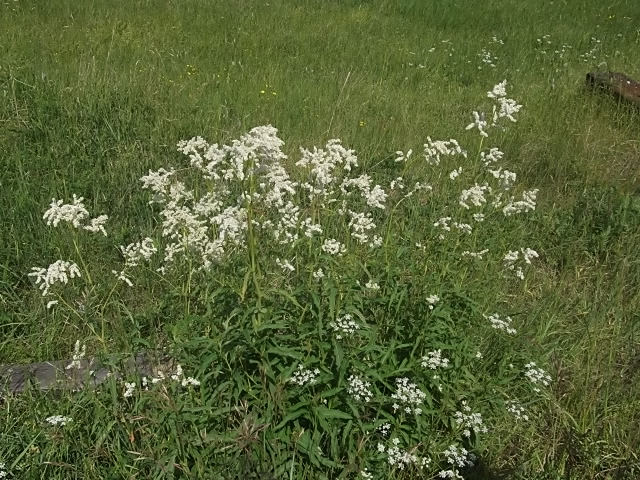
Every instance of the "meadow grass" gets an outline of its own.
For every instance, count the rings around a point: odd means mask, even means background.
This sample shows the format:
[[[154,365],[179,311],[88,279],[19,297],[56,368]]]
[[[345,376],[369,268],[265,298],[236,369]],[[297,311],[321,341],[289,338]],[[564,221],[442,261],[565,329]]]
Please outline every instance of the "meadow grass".
[[[530,2],[315,1],[35,2],[11,0],[0,5],[0,131],[0,266],[0,363],[24,363],[70,357],[77,339],[94,355],[161,346],[171,349],[200,387],[160,382],[147,393],[137,378],[135,395],[123,397],[124,386],[114,381],[98,391],[54,396],[30,392],[20,397],[0,397],[0,460],[9,478],[281,478],[356,478],[366,467],[378,478],[429,478],[448,466],[443,451],[453,443],[480,456],[476,466],[460,472],[466,478],[636,478],[639,474],[640,350],[638,313],[640,208],[638,196],[640,117],[638,111],[582,88],[586,72],[606,68],[639,78],[640,8],[634,1]],[[299,148],[323,147],[335,137],[358,155],[358,175],[366,173],[384,187],[401,175],[407,185],[427,180],[434,194],[401,202],[389,192],[389,208],[373,216],[382,228],[383,246],[372,253],[352,240],[346,257],[338,259],[309,244],[295,256],[275,240],[253,244],[208,275],[197,276],[188,257],[172,275],[160,276],[153,267],[131,277],[136,287],[113,286],[124,259],[117,247],[160,236],[162,218],[139,178],[172,165],[199,196],[210,185],[191,172],[176,143],[200,135],[211,143],[228,144],[256,126],[276,126],[288,159],[281,162],[296,180],[305,178],[292,164],[301,158]],[[435,222],[448,212],[455,218],[458,194],[484,172],[478,160],[479,147],[497,146],[506,154],[499,165],[518,174],[518,187],[539,189],[536,210],[514,218],[498,217],[471,241],[459,234],[439,243]],[[524,106],[505,131],[493,130],[483,144],[477,130],[466,130],[473,110],[491,111],[486,92],[506,78],[509,96]],[[42,217],[53,197],[71,203],[73,193],[83,197],[91,217],[108,214],[107,236],[46,224]],[[28,273],[61,258],[79,262],[84,278],[58,290],[61,302],[50,309]],[[419,379],[434,401],[422,414],[400,419],[382,400],[398,392],[397,378]],[[400,470],[374,449],[387,422],[406,448],[434,456],[430,466]],[[448,158],[437,170],[421,157],[426,139],[457,139],[469,156]],[[523,281],[503,276],[501,254],[528,246],[538,252]],[[367,409],[347,394],[352,367],[372,375],[374,406]],[[454,421],[464,399],[483,414],[489,432],[464,436]],[[441,372],[445,393],[439,397],[436,381],[421,373],[421,357],[440,348],[452,364]],[[372,327],[342,345],[331,326],[347,313]],[[553,380],[539,395],[526,388],[525,361],[535,361]],[[309,203],[303,205],[336,236],[349,230],[332,210]],[[315,389],[291,384],[300,362],[323,364]],[[482,317],[496,312],[513,317],[517,335],[502,335]],[[468,246],[492,251],[494,260],[462,262],[459,254]],[[527,409],[529,420],[516,420],[503,406],[514,397]],[[325,283],[316,283],[311,274],[319,267],[337,274]],[[44,420],[55,414],[74,418],[68,425],[52,426]],[[296,274],[281,272],[274,259],[293,261]],[[412,161],[396,163],[397,151],[414,150]],[[463,166],[459,184],[448,178],[450,170]],[[380,291],[364,287],[366,281],[380,282]],[[431,306],[428,295],[442,297]]]

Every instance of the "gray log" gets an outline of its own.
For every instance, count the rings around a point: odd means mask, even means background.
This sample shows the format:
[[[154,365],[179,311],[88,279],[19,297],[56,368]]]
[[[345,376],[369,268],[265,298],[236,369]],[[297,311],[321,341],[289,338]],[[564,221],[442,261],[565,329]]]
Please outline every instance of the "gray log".
[[[65,360],[27,364],[0,365],[0,396],[4,393],[17,394],[22,393],[31,386],[40,390],[79,390],[85,388],[94,388],[112,375],[119,379],[127,375],[154,377],[161,371],[168,376],[174,372],[175,363],[167,354],[154,352],[143,352],[119,362],[113,356],[108,362],[102,363],[96,358],[80,360],[79,367],[67,368],[73,360]]]
[[[605,73],[591,72],[586,74],[586,85],[594,89],[605,91],[619,99],[631,103],[640,109],[640,83],[636,81],[624,74],[619,72],[607,72]]]

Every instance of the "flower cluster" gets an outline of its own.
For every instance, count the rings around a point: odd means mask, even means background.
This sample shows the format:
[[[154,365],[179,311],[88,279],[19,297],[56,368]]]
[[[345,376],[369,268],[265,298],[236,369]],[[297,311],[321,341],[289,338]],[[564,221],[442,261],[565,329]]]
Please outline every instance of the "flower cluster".
[[[297,385],[302,386],[308,385],[312,385],[316,383],[316,377],[320,374],[320,370],[317,367],[313,370],[307,369],[301,364],[299,364],[297,369],[292,376],[288,381]]]
[[[421,363],[422,367],[428,368],[434,370],[438,368],[445,368],[449,366],[449,358],[443,358],[441,349],[436,350],[428,352],[428,354],[422,357],[422,361]]]
[[[427,466],[431,463],[431,459],[427,457],[419,457],[399,447],[400,439],[396,437],[391,440],[392,446],[388,446],[388,447],[381,443],[377,445],[378,452],[386,455],[388,464],[401,470],[403,470],[408,466],[415,465],[421,467]]]
[[[521,259],[525,264],[530,265],[532,259],[537,258],[539,256],[537,252],[529,248],[523,248],[519,251],[510,251],[503,257],[503,264],[506,269],[514,272],[516,277],[522,280],[524,279],[523,267],[516,264]]]
[[[421,415],[422,409],[418,406],[422,404],[426,397],[426,394],[418,388],[416,384],[410,382],[408,378],[404,377],[396,379],[396,384],[397,392],[391,395],[392,400],[393,399],[397,401],[392,406],[395,413],[402,405],[405,413],[413,413],[416,415]]]
[[[355,322],[350,314],[346,314],[341,317],[338,317],[335,322],[330,322],[329,325],[336,333],[336,339],[341,340],[346,335],[352,335],[361,328],[359,324]]]
[[[511,317],[507,316],[502,318],[497,314],[493,314],[489,316],[485,315],[484,314],[484,318],[489,320],[493,329],[502,330],[509,334],[517,334],[516,330],[511,326],[512,321]]]
[[[101,232],[105,237],[107,234],[103,226],[109,218],[105,215],[91,218],[83,203],[84,197],[78,197],[74,194],[72,204],[64,204],[63,200],[52,199],[50,207],[45,213],[43,217],[47,222],[47,225],[52,225],[56,228],[60,222],[65,222],[70,223],[76,228],[81,228],[91,232]]]
[[[456,424],[461,425],[464,429],[462,433],[464,437],[470,437],[472,431],[477,434],[480,433],[487,433],[488,429],[483,423],[482,415],[479,413],[472,413],[471,408],[466,401],[462,401],[462,411],[457,411],[454,413]]]
[[[59,415],[54,415],[46,418],[45,421],[51,425],[56,426],[61,425],[59,426],[64,426],[71,422],[72,422],[72,418]]]
[[[526,370],[524,373],[528,380],[535,385],[534,390],[536,392],[540,392],[540,388],[537,387],[538,384],[544,385],[545,387],[550,385],[551,380],[552,380],[550,375],[542,369],[536,366],[536,363],[531,362],[525,365]]]
[[[473,466],[477,459],[475,455],[469,452],[463,447],[458,447],[454,445],[450,445],[443,453],[445,455],[447,462],[453,467],[448,470],[443,470],[439,472],[439,477],[457,480],[462,480],[463,478],[460,474],[458,469]]]
[[[47,268],[33,267],[32,272],[27,275],[35,277],[35,282],[42,291],[42,296],[47,296],[52,285],[56,283],[62,283],[67,284],[70,278],[81,277],[80,271],[77,264],[62,260],[58,260],[52,264]]]
[[[513,415],[517,420],[521,420],[528,421],[529,419],[528,415],[527,415],[525,410],[520,403],[514,400],[506,400],[505,404],[507,411]]]
[[[189,385],[196,386],[200,386],[200,381],[192,377],[186,377],[180,364],[177,364],[173,373],[164,372],[160,369],[155,376],[150,379],[144,375],[141,380],[142,386],[145,390],[149,390],[149,384],[157,384],[163,382],[168,378],[176,382],[178,382],[184,387]],[[126,383],[125,386],[128,391],[130,387],[126,387]],[[134,393],[132,389],[131,394]]]
[[[86,352],[86,345],[83,344],[81,348],[80,344],[80,340],[76,340],[74,347],[73,359],[71,363],[64,368],[67,369],[81,369],[81,361],[85,358]]]
[[[349,387],[348,385],[347,391],[356,401],[361,402],[367,403],[373,398],[373,394],[370,388],[371,387],[371,383],[362,379],[362,378],[356,375],[350,375],[348,379]]]

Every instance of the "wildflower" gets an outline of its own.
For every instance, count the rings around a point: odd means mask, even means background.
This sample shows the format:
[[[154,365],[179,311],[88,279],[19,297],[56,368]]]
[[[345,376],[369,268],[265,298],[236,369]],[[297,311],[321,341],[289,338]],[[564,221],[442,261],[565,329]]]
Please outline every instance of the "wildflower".
[[[460,155],[467,159],[467,152],[462,149],[456,140],[452,139],[448,141],[432,141],[430,137],[427,137],[427,142],[424,146],[424,155],[425,159],[429,165],[438,166],[444,156],[449,156]]]
[[[370,289],[373,290],[380,290],[380,288],[379,284],[370,280],[365,285],[365,287]]]
[[[49,290],[53,284],[60,282],[66,284],[68,283],[69,278],[81,277],[77,264],[61,260],[58,260],[46,269],[45,268],[33,267],[32,272],[27,275],[36,277],[36,283],[42,291],[42,296],[46,296],[49,292]]]
[[[487,152],[481,152],[481,158],[484,167],[489,167],[489,166],[502,160],[504,153],[497,148],[492,148]]]
[[[422,361],[421,363],[422,367],[429,368],[435,370],[438,368],[445,368],[449,366],[449,358],[443,358],[441,349],[437,349],[439,350],[430,351],[427,355],[422,357]]]
[[[123,395],[126,399],[132,397],[136,387],[136,383],[134,382],[128,383],[130,382],[125,382],[124,387],[125,385],[125,391]]]
[[[450,172],[449,177],[451,180],[455,180],[462,172],[462,167],[457,168],[459,169],[454,169],[454,170]]]
[[[401,151],[397,151],[396,154],[397,158],[395,159],[395,163],[401,163],[399,162],[407,163],[413,152],[411,149],[405,154],[405,153]]]
[[[362,244],[369,244],[369,246],[378,246],[382,241],[375,236],[371,237],[365,232],[375,229],[376,225],[373,221],[370,213],[360,213],[349,211],[350,218],[349,223],[349,227],[352,231],[351,236],[357,239]]]
[[[57,300],[52,300],[47,303],[46,308],[47,310],[51,309],[51,308],[59,303],[59,301]]]
[[[0,479],[6,478],[7,476],[6,466],[5,463],[1,462],[0,463]]]
[[[276,263],[285,273],[288,272],[293,272],[295,271],[295,267],[287,260],[282,261],[280,258],[276,258]]]
[[[299,364],[297,370],[288,381],[295,384],[300,385],[298,386],[312,385],[316,383],[316,377],[320,374],[320,370],[317,368],[313,370],[307,369],[301,364]]]
[[[83,344],[80,348],[80,341],[76,340],[74,347],[73,360],[70,364],[65,367],[66,370],[73,369],[73,368],[77,369],[81,369],[81,360],[85,358],[86,352],[86,345]]]
[[[472,114],[475,120],[464,129],[468,130],[472,129],[477,128],[481,136],[488,137],[488,133],[484,130],[488,127],[488,124],[484,117],[484,113],[475,111],[473,111]]]
[[[479,185],[477,183],[469,189],[462,190],[459,200],[459,204],[466,209],[470,208],[470,204],[476,207],[482,207],[487,201],[484,193],[491,193],[491,188],[487,184]]]
[[[350,375],[348,379],[349,387],[348,385],[347,391],[356,401],[361,402],[367,403],[372,399],[373,395],[372,391],[370,390],[371,384],[370,382],[364,380],[360,377],[356,375]]]
[[[507,411],[513,415],[517,420],[521,420],[528,421],[529,419],[528,415],[525,412],[525,410],[520,403],[515,400],[506,400],[505,404]]]
[[[335,322],[330,322],[329,325],[336,333],[337,331],[336,338],[337,340],[341,340],[344,335],[351,335],[361,328],[359,324],[353,320],[351,314],[346,314],[343,316],[337,318]]]
[[[429,295],[426,299],[429,305],[429,309],[432,310],[433,310],[434,306],[440,301],[440,297],[437,295]]]
[[[322,269],[323,268],[320,268],[312,274],[314,279],[319,280],[325,277],[325,275]]]
[[[483,423],[482,417],[480,413],[471,413],[471,409],[468,405],[466,401],[462,401],[462,411],[456,411],[454,415],[456,423],[464,428],[463,432],[463,436],[470,437],[472,431],[477,434],[480,433],[487,433],[488,431],[487,427]]]
[[[321,248],[323,251],[332,255],[342,256],[346,251],[346,246],[340,242],[334,239],[325,239]]]
[[[382,436],[387,436],[389,433],[391,428],[391,424],[389,423],[383,423],[383,424],[379,426],[377,430],[379,431]]]
[[[501,186],[504,190],[508,190],[515,184],[516,180],[516,174],[507,170],[503,170],[501,167],[496,170],[488,170],[488,172],[501,182]]]
[[[372,480],[373,478],[373,474],[369,472],[368,472],[367,468],[366,468],[361,471],[360,472],[360,477],[364,480]]]
[[[430,458],[426,457],[420,457],[412,453],[408,450],[405,450],[399,447],[400,439],[396,437],[391,440],[392,446],[386,447],[383,443],[378,443],[377,447],[378,453],[386,453],[388,464],[401,470],[404,470],[407,466],[414,465],[421,467],[428,466],[431,462]]]
[[[148,237],[139,242],[133,243],[126,246],[121,246],[119,247],[122,254],[125,258],[125,267],[136,267],[143,261],[149,261],[152,256],[157,252],[157,250],[152,239]]]
[[[521,253],[523,259],[526,264],[531,264],[531,260],[538,257],[537,252],[529,248],[523,248],[519,251],[510,251],[504,256],[503,260],[503,264],[506,269],[514,272],[517,278],[524,280],[524,274],[523,270],[521,266],[517,266],[516,263],[519,259]]]
[[[478,259],[482,259],[485,254],[488,253],[488,249],[484,249],[484,250],[478,252],[464,251],[462,252],[461,256],[464,257],[468,257]]]
[[[54,415],[46,418],[45,421],[51,425],[55,426],[60,425],[60,426],[64,426],[71,422],[72,422],[72,418],[59,415]]]
[[[50,207],[45,213],[43,217],[47,222],[47,225],[52,225],[56,228],[60,221],[71,223],[75,228],[80,228],[83,221],[89,217],[89,213],[84,206],[83,202],[84,198],[73,195],[73,204],[64,204],[63,200],[52,199]]]
[[[526,370],[525,375],[529,381],[535,385],[534,390],[536,392],[540,392],[540,388],[536,387],[539,383],[546,387],[550,385],[551,379],[550,375],[540,368],[539,369],[533,361],[525,365]]]
[[[450,445],[443,453],[445,456],[448,463],[454,467],[453,470],[442,471],[438,474],[442,478],[462,479],[457,469],[473,466],[477,458],[474,454],[469,452],[463,447],[458,447],[454,445]]]
[[[493,329],[502,330],[509,334],[517,334],[516,330],[511,326],[512,321],[511,317],[507,316],[501,319],[498,314],[494,314],[489,316],[485,315],[484,314],[484,318],[489,320]]]
[[[407,414],[412,412],[416,415],[420,415],[422,413],[422,409],[418,407],[426,398],[426,394],[420,390],[416,384],[410,383],[408,378],[404,377],[396,379],[396,384],[397,392],[391,395],[391,398],[400,402],[393,405],[394,412],[398,410],[401,404],[405,406],[404,410]]]

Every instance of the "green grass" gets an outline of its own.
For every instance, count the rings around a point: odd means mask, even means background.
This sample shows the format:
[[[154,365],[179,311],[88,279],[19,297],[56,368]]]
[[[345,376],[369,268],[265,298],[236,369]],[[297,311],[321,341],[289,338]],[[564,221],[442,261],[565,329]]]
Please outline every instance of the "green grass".
[[[545,402],[531,402],[532,421],[515,426],[507,416],[494,416],[491,435],[474,446],[483,462],[467,476],[530,479],[637,478],[640,473],[640,350],[639,291],[640,215],[640,112],[582,87],[586,72],[609,67],[640,80],[638,6],[634,0],[436,2],[416,1],[238,1],[36,2],[10,0],[0,9],[0,196],[0,363],[24,363],[69,357],[78,338],[94,353],[130,351],[147,344],[177,345],[186,371],[203,379],[202,389],[137,396],[133,404],[122,403],[116,383],[102,391],[54,399],[34,392],[19,398],[0,398],[0,459],[14,478],[232,478],[284,464],[287,478],[319,478],[306,452],[292,449],[304,434],[294,429],[272,443],[268,427],[251,436],[247,424],[285,418],[292,399],[276,404],[278,390],[266,399],[259,375],[226,377],[220,372],[253,367],[240,351],[226,351],[216,343],[244,341],[220,325],[250,325],[256,315],[297,325],[297,333],[318,356],[304,320],[320,318],[325,299],[302,313],[284,299],[254,297],[251,281],[246,303],[237,302],[247,265],[231,263],[204,284],[189,285],[179,276],[161,283],[151,274],[136,279],[139,290],[120,289],[109,297],[111,270],[122,268],[118,249],[158,229],[158,216],[151,214],[139,177],[183,161],[174,144],[199,134],[212,143],[229,143],[257,125],[274,124],[292,160],[299,158],[298,147],[321,146],[334,137],[357,152],[361,169],[384,183],[404,173],[390,162],[397,150],[420,152],[427,139],[457,139],[476,158],[478,132],[464,130],[474,110],[486,108],[486,92],[506,77],[510,96],[523,104],[518,123],[484,141],[505,151],[504,166],[517,172],[520,186],[540,188],[538,207],[525,221],[508,220],[488,232],[487,247],[531,246],[541,254],[521,284],[497,279],[497,265],[466,271],[442,248],[421,266],[419,253],[398,247],[420,240],[455,193],[445,177],[434,201],[408,206],[391,223],[395,231],[382,257],[359,253],[335,268],[362,273],[362,266],[387,280],[378,304],[360,292],[339,290],[339,303],[370,312],[389,338],[417,339],[393,328],[391,319],[426,313],[409,299],[440,290],[451,303],[447,315],[465,317],[498,306],[518,320],[518,338],[485,343],[487,332],[461,337],[455,352],[490,345],[484,357],[499,360],[502,352],[527,352],[554,377]],[[41,218],[52,198],[70,200],[73,193],[85,197],[91,215],[109,214],[109,237],[77,235],[78,246],[96,282],[85,291],[69,286],[68,298],[85,301],[85,315],[67,308],[48,313],[28,271],[61,258],[76,258],[68,228],[49,228]],[[265,282],[313,305],[312,290],[303,280],[291,286],[265,274]],[[74,427],[53,432],[41,423],[52,414],[72,414]],[[401,349],[389,355],[399,361],[380,374],[391,384],[406,354]],[[482,375],[502,383],[509,376],[486,360]],[[256,339],[256,350],[278,347],[277,337]],[[430,170],[420,164],[407,174],[407,184]],[[287,255],[275,245],[259,245],[262,254]],[[493,68],[481,61],[483,48],[498,58]],[[456,376],[455,396],[469,386]],[[361,461],[352,444],[347,463]],[[331,479],[341,470],[324,465]],[[282,344],[295,341],[283,334]]]

